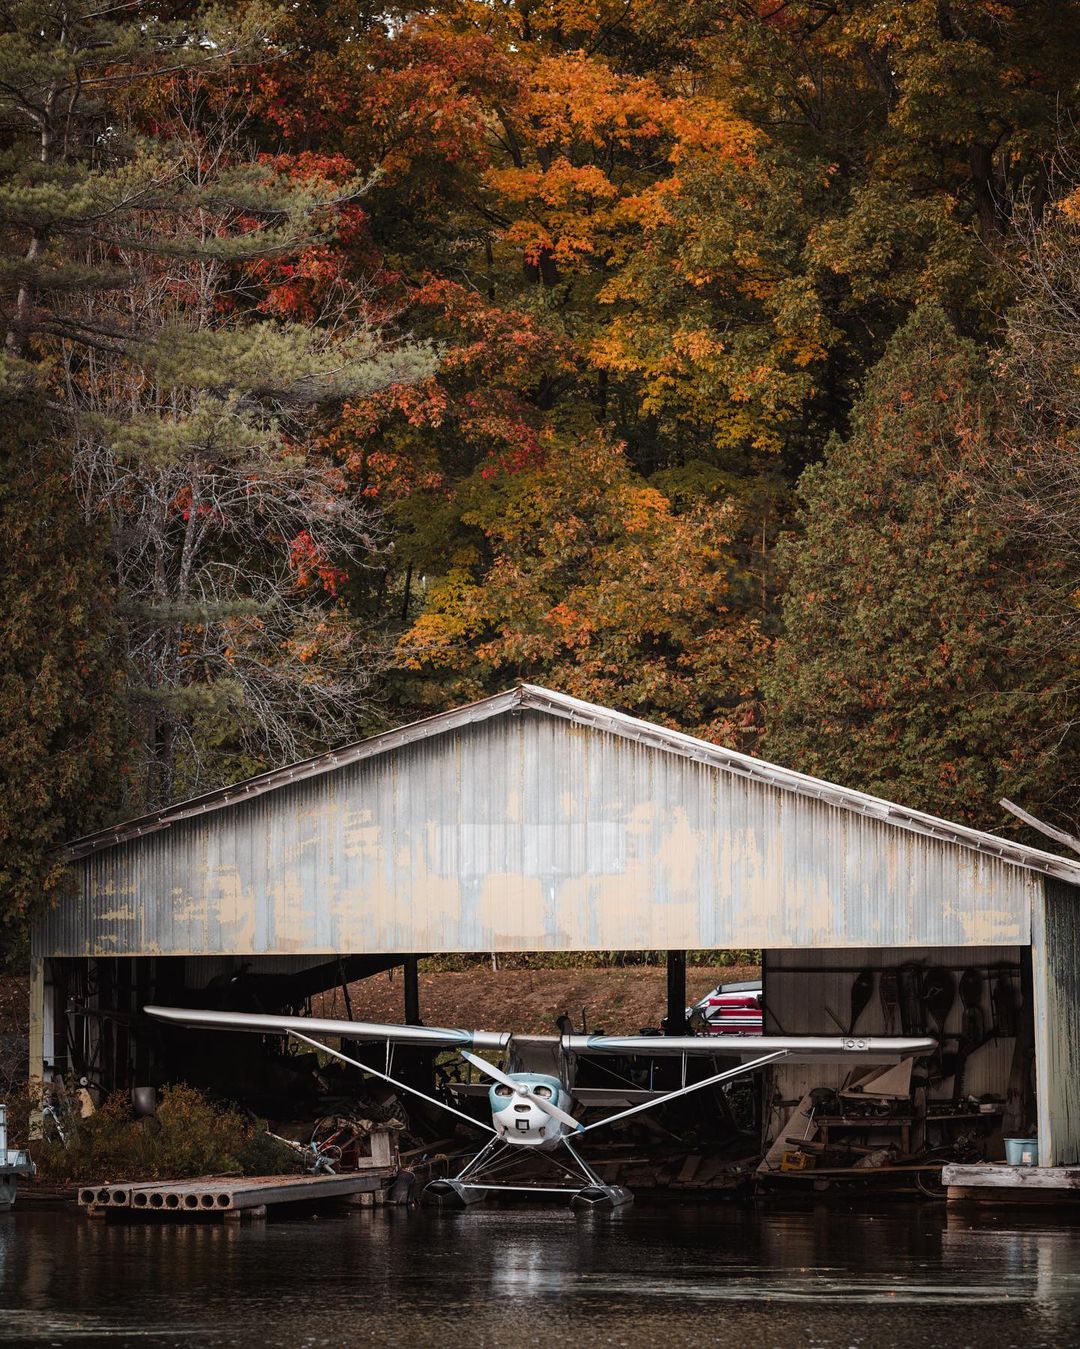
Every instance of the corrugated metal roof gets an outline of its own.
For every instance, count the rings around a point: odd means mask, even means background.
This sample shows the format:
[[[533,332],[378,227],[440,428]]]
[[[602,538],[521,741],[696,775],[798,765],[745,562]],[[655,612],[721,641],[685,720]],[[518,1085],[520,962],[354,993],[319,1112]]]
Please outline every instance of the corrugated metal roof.
[[[205,814],[246,802],[262,795],[422,741],[523,709],[532,709],[717,768],[738,777],[765,784],[905,830],[972,850],[1027,869],[1080,885],[1080,863],[814,777],[619,712],[531,684],[524,685],[490,697],[247,780],[73,841],[63,852],[67,860],[75,860]]]

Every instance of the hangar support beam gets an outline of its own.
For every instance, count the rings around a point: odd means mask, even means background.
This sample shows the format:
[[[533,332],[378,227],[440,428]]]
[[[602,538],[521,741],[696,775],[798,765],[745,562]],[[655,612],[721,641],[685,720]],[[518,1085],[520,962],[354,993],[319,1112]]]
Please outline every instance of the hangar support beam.
[[[1032,970],[1034,991],[1039,1150],[1039,1166],[1066,1166],[1080,1163],[1080,890],[1048,877],[1041,900],[1032,905]]]
[[[689,1031],[686,1015],[686,950],[667,950],[667,1010],[665,1022],[665,1034],[673,1036],[683,1036]]]

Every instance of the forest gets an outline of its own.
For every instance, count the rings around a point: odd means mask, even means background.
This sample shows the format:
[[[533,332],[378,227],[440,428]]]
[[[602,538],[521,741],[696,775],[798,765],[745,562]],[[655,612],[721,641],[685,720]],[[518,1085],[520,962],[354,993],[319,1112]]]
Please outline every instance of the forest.
[[[1080,825],[1076,721],[1080,693],[1080,3],[1051,0],[432,0],[424,7],[359,0],[228,0],[208,8],[166,0],[0,0],[0,623],[0,913],[9,933],[62,881],[58,844],[107,823],[501,689],[524,678],[980,828],[1010,829],[1002,795],[1069,831]]]

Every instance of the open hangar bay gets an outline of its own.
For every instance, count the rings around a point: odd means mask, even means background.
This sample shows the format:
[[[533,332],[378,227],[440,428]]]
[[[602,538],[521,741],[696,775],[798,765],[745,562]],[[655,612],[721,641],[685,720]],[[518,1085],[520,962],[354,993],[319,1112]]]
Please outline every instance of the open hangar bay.
[[[1019,1129],[1025,1110],[1037,1124],[1040,1166],[1080,1163],[1080,864],[816,779],[537,686],[526,685],[76,841],[68,848],[74,882],[65,900],[39,915],[32,935],[31,1073],[91,1076],[104,1090],[168,1075],[160,1042],[140,1013],[146,1002],[196,1006],[241,984],[264,1011],[299,1007],[314,993],[396,964],[406,967],[404,1020],[417,1020],[416,953],[661,949],[671,952],[669,1023],[683,1018],[678,954],[686,949],[761,948],[767,1029],[789,1035],[838,1033],[853,977],[863,970],[901,984],[904,970],[932,967],[1016,981],[1015,1025],[1000,1027],[969,1065],[964,1091],[1008,1096]],[[805,1065],[771,1069],[768,1139],[779,1138],[810,1083]],[[892,1031],[888,1006],[874,996],[859,1023],[859,1034]],[[941,1031],[962,1036],[964,1008],[956,1005]],[[1026,1100],[1011,1100],[1025,1074],[1030,1084]]]

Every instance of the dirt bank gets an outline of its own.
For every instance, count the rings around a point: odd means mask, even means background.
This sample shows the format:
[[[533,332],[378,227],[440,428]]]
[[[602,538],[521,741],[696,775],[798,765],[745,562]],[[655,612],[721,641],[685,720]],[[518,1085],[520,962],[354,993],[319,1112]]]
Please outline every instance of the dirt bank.
[[[666,970],[656,966],[597,969],[523,969],[494,971],[487,967],[464,972],[420,974],[421,1016],[427,1024],[486,1029],[512,1029],[527,1033],[552,1033],[557,1015],[565,1010],[579,1027],[584,1007],[589,1030],[602,1028],[610,1033],[632,1033],[644,1027],[657,1025],[666,1007]],[[401,971],[397,970],[351,984],[349,988],[354,1018],[388,1023],[402,1020],[403,1012]],[[761,971],[753,966],[689,968],[687,972],[687,1001],[694,1002],[719,983],[758,978]],[[344,995],[337,989],[317,999],[317,1014],[345,1016]]]

